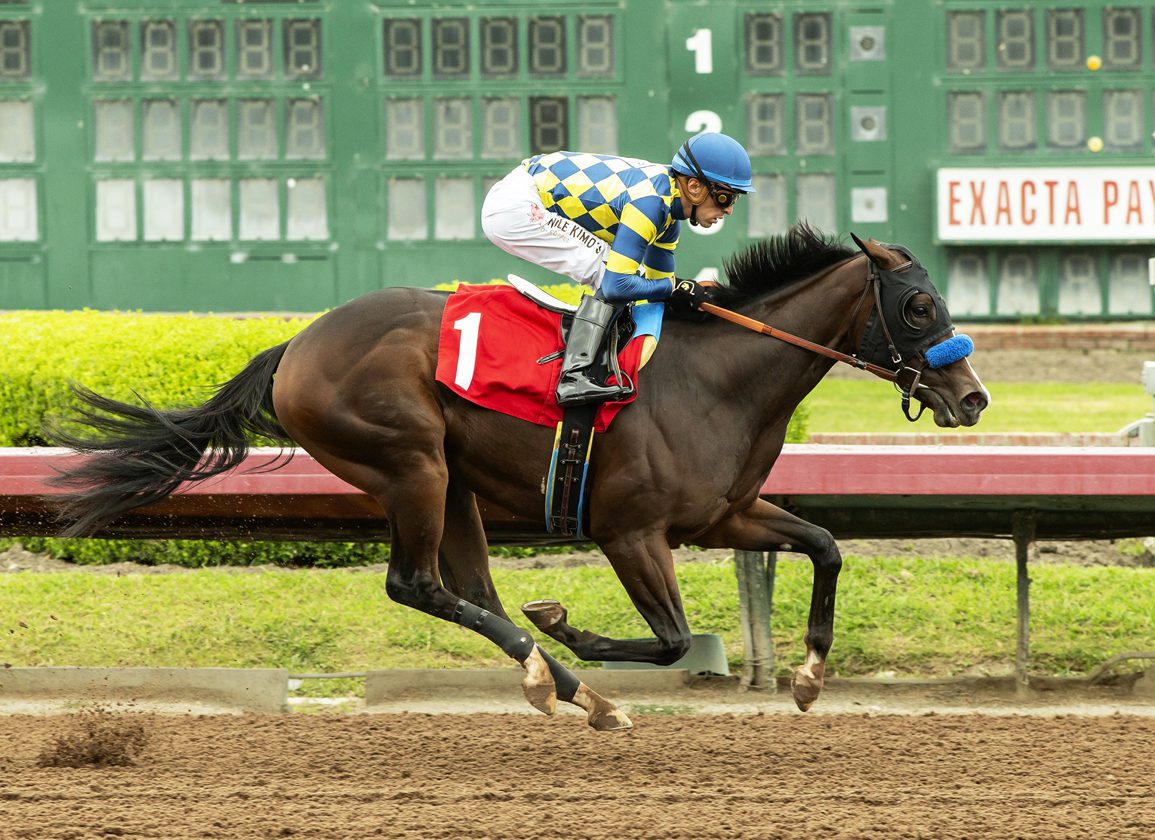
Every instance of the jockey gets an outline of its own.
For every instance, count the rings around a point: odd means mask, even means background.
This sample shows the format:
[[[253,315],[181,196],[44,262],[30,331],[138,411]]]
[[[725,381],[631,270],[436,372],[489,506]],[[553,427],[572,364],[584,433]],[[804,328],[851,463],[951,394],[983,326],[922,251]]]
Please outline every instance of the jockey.
[[[724,134],[704,132],[688,139],[679,149],[670,165],[614,156],[561,151],[533,156],[520,164],[488,192],[482,208],[482,225],[487,237],[501,249],[592,288],[595,294],[582,296],[566,344],[557,391],[558,403],[564,406],[611,400],[629,395],[629,386],[600,384],[588,374],[607,329],[622,305],[638,299],[668,300],[685,309],[695,309],[706,295],[697,282],[674,277],[674,251],[678,242],[680,219],[708,229],[731,213],[740,195],[753,192],[750,157],[738,142]]]

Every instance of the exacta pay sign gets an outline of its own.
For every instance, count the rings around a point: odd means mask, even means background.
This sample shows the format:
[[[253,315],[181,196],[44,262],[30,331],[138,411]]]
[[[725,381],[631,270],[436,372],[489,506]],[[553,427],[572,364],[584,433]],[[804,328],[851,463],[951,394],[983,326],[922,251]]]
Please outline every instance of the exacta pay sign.
[[[937,239],[942,242],[1149,241],[1155,240],[1155,167],[1034,167],[1026,168],[943,168],[937,172]]]

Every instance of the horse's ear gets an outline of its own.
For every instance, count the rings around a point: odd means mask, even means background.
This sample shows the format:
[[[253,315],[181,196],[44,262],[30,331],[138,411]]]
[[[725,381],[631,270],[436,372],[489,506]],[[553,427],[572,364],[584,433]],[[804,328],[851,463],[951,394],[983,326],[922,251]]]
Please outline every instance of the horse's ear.
[[[877,266],[881,268],[887,268],[893,260],[888,250],[875,240],[870,238],[867,242],[864,242],[852,232],[850,236],[859,249]]]

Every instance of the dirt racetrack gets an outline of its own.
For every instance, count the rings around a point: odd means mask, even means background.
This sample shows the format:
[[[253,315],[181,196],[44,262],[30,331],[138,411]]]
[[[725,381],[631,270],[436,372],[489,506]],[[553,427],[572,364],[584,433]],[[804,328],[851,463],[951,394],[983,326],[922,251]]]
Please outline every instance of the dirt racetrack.
[[[37,760],[77,723],[77,716],[0,716],[0,837],[7,838],[319,838],[693,838],[1013,838],[1149,840],[1155,833],[1155,718],[1120,715],[1095,717],[834,715],[640,716],[629,733],[594,733],[570,716],[401,714],[193,716],[127,714],[118,720],[143,724],[148,742],[135,767],[40,767]]]

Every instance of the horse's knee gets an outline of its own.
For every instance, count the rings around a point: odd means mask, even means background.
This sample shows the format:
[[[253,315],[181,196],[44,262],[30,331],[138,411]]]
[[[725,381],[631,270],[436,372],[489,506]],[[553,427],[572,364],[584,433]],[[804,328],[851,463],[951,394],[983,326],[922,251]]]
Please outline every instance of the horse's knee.
[[[816,569],[820,572],[824,573],[832,577],[837,577],[842,569],[843,562],[840,553],[836,551],[832,554],[823,556],[821,559],[815,562]]]

